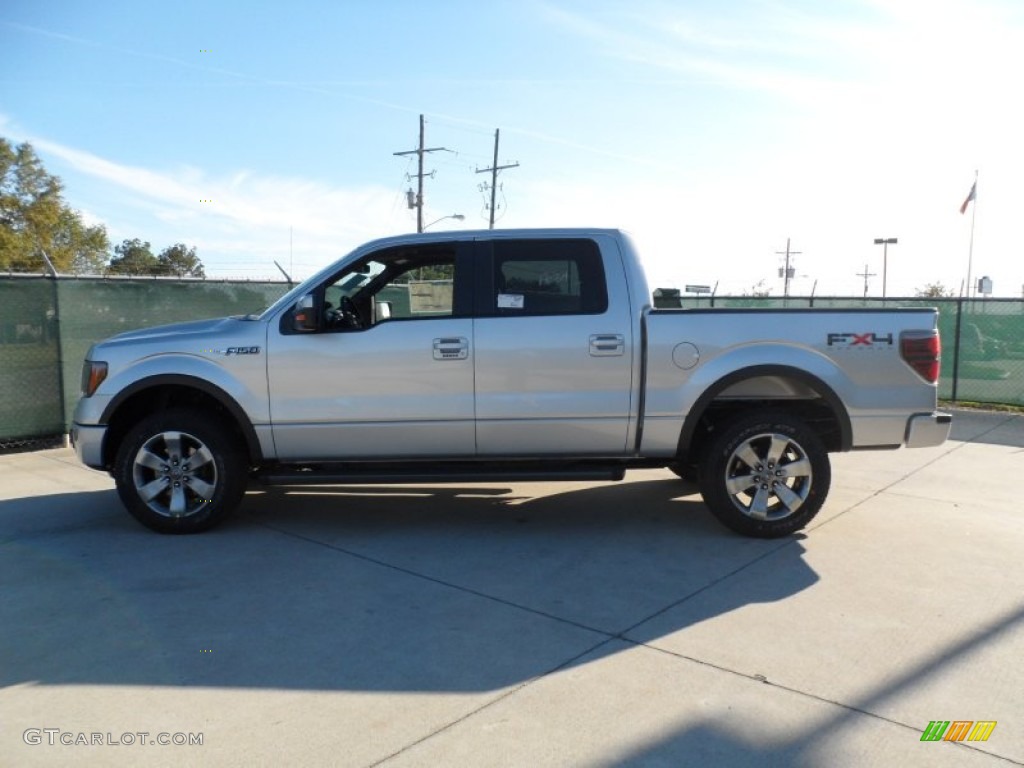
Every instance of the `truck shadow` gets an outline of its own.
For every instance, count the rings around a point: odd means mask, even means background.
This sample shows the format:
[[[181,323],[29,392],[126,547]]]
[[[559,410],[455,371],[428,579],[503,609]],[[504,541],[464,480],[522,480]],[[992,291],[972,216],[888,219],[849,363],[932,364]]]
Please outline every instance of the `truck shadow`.
[[[1017,413],[957,409],[953,409],[954,418],[950,436],[951,440],[975,443],[981,443],[1024,448],[1024,415]],[[1024,389],[1020,392],[1024,396]]]
[[[588,661],[614,651],[622,634],[648,642],[642,623],[657,614],[659,637],[753,603],[779,602],[815,584],[818,575],[804,562],[800,537],[779,541],[748,540],[721,529],[687,483],[659,478],[546,492],[537,485],[315,489],[251,491],[237,516],[220,528],[201,536],[160,536],[143,529],[123,511],[113,490],[0,501],[0,571],[5,595],[0,604],[0,657],[5,658],[0,683],[205,686],[364,691],[488,691],[525,682],[589,653]],[[774,579],[744,578],[744,568],[770,558]],[[700,594],[692,610],[663,612]],[[664,617],[686,615],[673,624]]]

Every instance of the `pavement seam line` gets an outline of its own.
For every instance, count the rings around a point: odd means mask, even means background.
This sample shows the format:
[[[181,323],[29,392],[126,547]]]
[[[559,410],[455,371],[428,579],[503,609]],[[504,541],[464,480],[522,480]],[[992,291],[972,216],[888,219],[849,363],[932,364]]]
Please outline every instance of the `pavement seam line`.
[[[375,766],[387,761],[449,729],[498,702],[502,701],[536,682],[553,674],[607,644],[616,640],[661,651],[662,649],[625,637],[625,634],[779,551],[796,542],[788,540],[747,562],[726,574],[662,608],[623,630],[613,633],[591,627],[560,617],[427,575],[300,534],[285,530],[266,523],[261,523],[264,527],[284,535],[347,555],[363,561],[507,606],[578,628],[604,635],[604,640],[563,662],[549,671],[527,681],[442,726],[370,766]],[[714,667],[710,662],[698,662]],[[749,677],[738,672],[732,672],[737,675]]]
[[[549,670],[519,684],[442,726],[373,763],[369,764],[368,768],[373,768],[389,761],[444,732],[456,726],[542,680],[560,671],[617,639],[613,637],[608,637],[595,645],[579,653]]]
[[[790,545],[795,543],[796,539],[789,539],[778,546],[661,609],[653,614],[620,632],[617,639],[664,653],[770,685],[867,715],[913,730],[912,726],[844,704],[826,699],[814,694],[794,689],[718,665],[662,649],[642,641],[629,639],[626,635],[646,623],[727,580]],[[809,530],[817,530],[871,500],[940,460],[958,451],[1002,426],[1012,419],[1012,417],[998,423],[970,440],[962,442],[853,504],[826,521],[820,523]],[[993,754],[975,749],[976,751],[989,755]],[[1001,759],[1008,759],[997,755],[992,755]]]
[[[808,532],[823,528],[868,502],[888,491],[895,486],[934,464],[960,450],[974,440],[961,442],[949,450],[944,452],[939,455],[875,491],[844,509],[838,512],[830,519],[821,521],[807,528]],[[996,429],[998,425],[976,437],[981,437]]]
[[[59,456],[41,456],[42,459],[52,462],[57,463],[91,473],[97,472],[98,471],[83,464],[77,460],[77,456],[73,454],[71,459],[64,458]],[[61,448],[55,450],[69,450]]]
[[[341,553],[360,560],[423,580],[526,612],[580,629],[601,635],[608,639],[617,638],[617,633],[596,628],[505,599],[425,574],[332,544],[309,537],[305,535],[279,528],[267,523],[259,523],[265,528],[296,539]]]
[[[645,619],[622,631],[617,639],[729,673],[755,681],[760,682],[804,696],[857,712],[916,731],[912,726],[877,714],[776,683],[735,670],[654,646],[642,641],[629,639],[626,635],[645,623],[708,590],[795,542],[791,539],[711,582],[703,587],[663,608]],[[964,441],[881,488],[843,510],[828,520],[820,523],[809,530],[814,530],[823,527],[909,478],[940,460],[960,450],[965,446],[978,440],[1012,420],[1012,416],[969,440]],[[968,746],[975,751],[1017,764],[1013,760]]]
[[[640,645],[645,643],[627,638],[626,634],[670,610],[695,597],[768,557],[795,543],[795,540],[787,540],[706,584],[657,610],[624,629],[617,631],[609,631],[590,626],[505,599],[434,577],[332,544],[316,540],[307,536],[282,529],[262,522],[264,527],[290,537],[348,555],[355,558],[439,585],[443,586],[580,629],[604,636],[606,641],[616,639]]]
[[[778,545],[711,581],[699,588],[665,606],[630,626],[613,635],[614,638],[645,646],[644,642],[627,639],[626,634],[635,630],[639,627],[671,610],[740,573],[750,567],[775,554],[783,549],[796,543],[796,539],[788,539]]]
[[[920,730],[906,723],[866,710],[752,675],[681,654],[626,637],[627,633],[697,596],[796,542],[795,538],[789,539],[729,572],[617,633],[610,633],[491,595],[430,576],[334,545],[263,523],[265,527],[283,534],[348,555],[352,557],[408,575],[578,628],[605,635],[605,639],[553,668],[520,684],[411,742],[394,752],[370,764],[370,768],[384,764],[464,722],[478,714],[509,698],[616,640],[647,649],[760,683],[851,712],[864,715],[916,733]],[[961,443],[857,502],[830,519],[815,526],[812,530],[822,527],[919,472],[1007,423],[1009,418],[969,440]],[[976,752],[1016,765],[1012,759],[978,749],[972,745],[961,745]]]
[[[951,500],[947,498],[936,498],[918,493],[894,491],[890,491],[888,494],[900,498],[937,503],[944,503],[959,506],[964,502]]]
[[[263,527],[293,538],[338,552],[363,561],[506,606],[605,636],[600,642],[565,661],[550,670],[527,681],[411,743],[394,753],[370,765],[377,766],[458,724],[496,703],[500,702],[538,681],[567,667],[579,659],[616,640],[639,646],[660,650],[645,643],[627,638],[625,634],[766,558],[795,543],[795,539],[785,541],[709,583],[662,608],[619,632],[610,632],[585,625],[532,608],[427,575],[300,534],[285,530],[266,523],[260,523]]]
[[[908,730],[919,735],[923,729],[865,709],[821,696],[812,692],[800,690],[781,683],[769,680],[765,677],[747,673],[664,648],[622,638],[627,642],[644,647],[656,652],[743,678],[749,681],[762,684],[822,703],[835,706],[853,713],[864,715]],[[1008,757],[980,749],[970,744],[957,742],[958,745],[984,755],[1004,761],[1014,765],[1022,764]]]
[[[987,430],[967,440],[961,441],[963,444],[976,442],[981,438],[986,436],[992,432],[1008,424],[1017,418],[1017,414],[1011,414]]]
[[[1015,415],[1011,415],[984,431],[967,440],[956,441],[958,444],[892,482],[851,505],[828,520],[819,522],[806,530],[816,530],[833,522],[842,516],[890,489],[900,483],[941,460],[964,448],[966,445],[976,443],[986,436],[1009,423],[1015,419]]]

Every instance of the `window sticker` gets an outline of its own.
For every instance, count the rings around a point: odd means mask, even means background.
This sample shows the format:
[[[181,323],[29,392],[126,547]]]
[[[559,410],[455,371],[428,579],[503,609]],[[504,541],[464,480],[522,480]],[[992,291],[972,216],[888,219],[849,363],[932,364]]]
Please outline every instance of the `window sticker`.
[[[524,309],[524,296],[521,294],[513,294],[499,293],[497,297],[497,308],[502,309]]]
[[[453,305],[453,283],[449,280],[437,280],[435,281],[410,281],[409,287],[410,314],[451,314]]]

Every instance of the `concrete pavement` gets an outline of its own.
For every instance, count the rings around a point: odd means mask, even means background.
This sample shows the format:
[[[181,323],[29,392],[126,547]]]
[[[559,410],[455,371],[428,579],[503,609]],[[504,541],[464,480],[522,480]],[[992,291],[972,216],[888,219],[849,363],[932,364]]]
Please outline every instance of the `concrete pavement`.
[[[633,472],[624,483],[478,485],[253,491],[231,522],[201,537],[165,537],[144,530],[121,508],[108,476],[84,468],[64,449],[0,457],[0,765],[338,765],[342,766],[871,765],[994,766],[1024,763],[1024,526],[1016,493],[1024,467],[1024,416],[958,411],[952,441],[936,449],[834,455],[832,495],[810,528],[796,537],[770,542],[743,539],[717,525],[692,487],[664,471]],[[987,742],[921,742],[921,732],[933,721],[997,721]]]

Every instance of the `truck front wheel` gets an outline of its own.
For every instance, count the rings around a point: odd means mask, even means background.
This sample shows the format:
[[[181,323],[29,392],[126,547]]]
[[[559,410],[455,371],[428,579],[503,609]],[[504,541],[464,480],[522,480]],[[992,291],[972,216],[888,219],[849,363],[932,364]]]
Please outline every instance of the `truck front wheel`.
[[[117,452],[114,475],[120,498],[131,514],[145,526],[162,533],[194,533],[206,530],[221,522],[241,500],[246,486],[245,460],[233,435],[223,421],[209,414],[189,409],[173,408],[144,418],[126,434]]]
[[[742,415],[717,429],[708,447],[700,479],[700,489],[706,504],[723,525],[744,535],[761,538],[775,538],[787,535],[805,527],[819,511],[827,495],[830,484],[830,464],[828,455],[819,437],[801,421],[784,411],[766,411]]]
[[[690,463],[675,462],[668,465],[668,469],[681,479],[688,482],[695,484],[699,482],[699,465]]]

